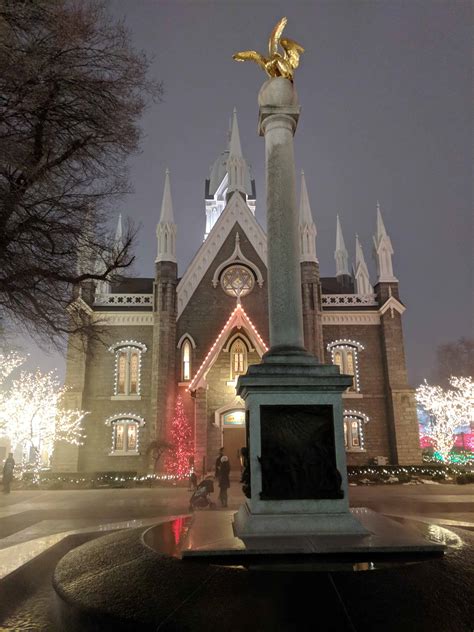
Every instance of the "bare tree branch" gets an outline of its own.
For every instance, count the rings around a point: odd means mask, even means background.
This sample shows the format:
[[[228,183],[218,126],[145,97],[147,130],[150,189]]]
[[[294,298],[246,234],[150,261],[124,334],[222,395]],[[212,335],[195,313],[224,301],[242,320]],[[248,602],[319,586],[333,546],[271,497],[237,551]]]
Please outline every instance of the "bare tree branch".
[[[70,309],[79,294],[79,285],[87,289],[81,296],[87,303],[97,281],[112,280],[127,270],[134,260],[131,251],[135,234],[133,227],[128,226],[119,249],[109,237],[110,217],[119,198],[130,190],[126,166],[127,158],[139,149],[140,132],[138,122],[147,103],[161,98],[162,85],[148,78],[150,60],[144,53],[134,50],[123,22],[114,21],[106,12],[103,3],[92,0],[0,0],[0,318],[10,319],[42,340],[57,343],[68,333],[91,335],[95,330],[86,309]]]

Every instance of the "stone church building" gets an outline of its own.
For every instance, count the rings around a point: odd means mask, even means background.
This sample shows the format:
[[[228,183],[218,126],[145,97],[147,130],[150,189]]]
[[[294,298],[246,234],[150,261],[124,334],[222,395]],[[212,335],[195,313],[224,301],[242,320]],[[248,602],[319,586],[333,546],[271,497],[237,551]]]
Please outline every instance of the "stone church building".
[[[188,268],[178,276],[176,257],[177,228],[174,221],[169,172],[166,176],[160,217],[157,227],[157,252],[154,278],[125,278],[113,284],[101,282],[81,295],[94,320],[107,325],[108,344],[91,344],[86,351],[78,351],[72,340],[68,350],[66,383],[69,389],[67,404],[90,412],[85,419],[85,439],[82,447],[57,445],[52,467],[57,471],[151,471],[146,449],[152,439],[168,437],[177,397],[181,395],[193,435],[195,469],[200,473],[211,468],[222,445],[235,472],[239,467],[238,451],[245,443],[244,403],[235,394],[236,379],[250,364],[259,362],[267,349],[269,335],[267,297],[266,234],[255,218],[256,186],[241,149],[237,118],[234,110],[228,147],[216,160],[205,183],[205,207],[206,223],[203,242]],[[399,283],[392,270],[393,248],[378,207],[373,244],[378,276],[372,286],[361,243],[356,237],[356,259],[352,274],[339,218],[336,219],[335,276],[321,278],[316,250],[316,230],[302,173],[300,208],[300,251],[305,347],[324,363],[336,363],[344,373],[353,375],[353,384],[344,394],[344,433],[348,464],[389,463],[407,464],[420,462],[420,455],[414,390],[408,385],[402,331],[402,318],[405,308],[399,297]],[[120,219],[115,240],[121,241]]]

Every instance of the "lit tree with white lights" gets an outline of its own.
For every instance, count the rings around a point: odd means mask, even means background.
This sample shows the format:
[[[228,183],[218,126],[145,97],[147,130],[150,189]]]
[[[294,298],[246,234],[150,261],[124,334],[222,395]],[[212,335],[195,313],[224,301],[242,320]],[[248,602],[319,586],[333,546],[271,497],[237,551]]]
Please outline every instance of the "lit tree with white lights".
[[[31,466],[36,476],[42,465],[49,466],[55,442],[60,440],[77,445],[81,443],[82,435],[82,421],[86,413],[80,410],[70,410],[62,407],[62,398],[67,388],[61,386],[59,380],[54,372],[43,373],[38,369],[35,373],[23,372],[13,381],[0,400],[0,428],[3,424],[2,433],[9,437],[13,450],[22,447],[22,456],[19,465],[23,471]]]
[[[5,399],[7,391],[6,388],[6,382],[15,369],[24,362],[25,358],[14,352],[10,352],[6,354],[0,351],[0,434],[4,434],[5,421],[2,417],[1,412],[3,409],[3,403]]]
[[[417,388],[416,395],[417,401],[431,417],[431,421],[427,428],[427,433],[433,441],[435,450],[439,453],[443,461],[446,461],[455,441],[455,430],[471,419],[474,405],[474,384],[471,377],[451,377],[449,381],[451,388],[446,390],[439,386],[431,386],[425,382]]]

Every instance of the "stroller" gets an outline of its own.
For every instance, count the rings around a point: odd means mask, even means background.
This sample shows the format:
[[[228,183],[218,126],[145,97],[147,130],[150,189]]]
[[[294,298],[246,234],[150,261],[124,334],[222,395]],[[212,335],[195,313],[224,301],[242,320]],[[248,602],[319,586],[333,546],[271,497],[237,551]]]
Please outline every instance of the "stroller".
[[[190,511],[194,511],[196,509],[202,509],[207,507],[210,509],[215,509],[215,503],[213,503],[209,497],[214,491],[214,485],[213,480],[209,478],[206,478],[201,481],[192,495],[190,499],[189,508]]]

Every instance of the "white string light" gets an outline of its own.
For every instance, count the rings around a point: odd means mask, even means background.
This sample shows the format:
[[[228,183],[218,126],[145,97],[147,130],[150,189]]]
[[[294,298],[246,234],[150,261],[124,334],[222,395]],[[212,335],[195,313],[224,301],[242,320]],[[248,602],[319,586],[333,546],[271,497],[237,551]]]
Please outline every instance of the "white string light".
[[[147,346],[141,342],[133,340],[124,340],[115,343],[109,347],[108,351],[115,353],[114,380],[114,395],[116,396],[120,394],[118,391],[119,367],[119,357],[121,351],[127,351],[127,355],[128,375],[130,375],[131,356],[130,351],[134,350],[138,351],[138,360],[137,391],[136,395],[141,395],[141,378],[142,358],[142,354],[147,351]],[[125,390],[129,390],[130,384],[126,384]],[[124,393],[124,395],[130,395],[130,393]]]
[[[3,393],[0,402],[0,426],[3,426],[3,432],[10,440],[14,452],[17,449],[21,451],[20,469],[24,471],[28,469],[32,469],[35,482],[39,479],[39,472],[42,467],[49,467],[54,446],[59,440],[74,445],[82,445],[83,436],[82,421],[87,413],[85,411],[64,408],[64,396],[68,389],[62,385],[54,371],[43,373],[38,369],[35,373],[22,372],[17,379],[13,380],[9,389]],[[34,454],[34,461],[30,460],[30,449]]]
[[[354,384],[356,392],[360,392],[360,379],[359,364],[358,351],[364,350],[366,348],[359,342],[354,340],[344,339],[338,339],[340,340],[333,341],[327,344],[327,348],[331,353],[332,364],[335,364],[335,353],[339,350],[344,351],[342,352],[352,351],[354,359]]]
[[[436,450],[440,455],[443,461],[446,461],[455,442],[455,432],[458,427],[471,421],[474,408],[474,383],[471,377],[456,377],[450,376],[449,383],[452,388],[446,390],[439,386],[430,386],[426,381],[416,389],[416,400],[430,416],[430,422],[426,428],[426,432],[433,440]]]
[[[343,415],[344,422],[349,421],[350,424],[353,421],[357,421],[358,425],[358,434],[360,443],[359,450],[365,450],[364,436],[363,427],[361,421],[365,424],[369,422],[369,418],[366,414],[359,411],[353,410],[344,410]],[[349,432],[350,428],[348,428],[348,434],[349,438],[352,434]],[[350,448],[352,449],[355,447],[351,445]]]
[[[221,339],[239,310],[242,316],[246,319],[248,324],[253,331],[264,350],[267,352],[268,348],[250,319],[240,303],[235,308],[210,349],[204,360],[201,364],[194,377],[186,390],[191,391],[198,380],[201,376],[201,372],[210,357],[221,340]]]
[[[140,448],[140,428],[145,425],[145,420],[137,414],[133,413],[125,413],[121,414],[115,414],[106,419],[104,423],[112,428],[112,442],[111,453],[115,454],[132,455],[138,455]],[[127,426],[130,424],[134,424],[137,430],[136,435],[136,449],[132,451],[122,450],[115,450],[115,442],[116,425],[123,422],[124,426],[124,435],[126,435]]]

